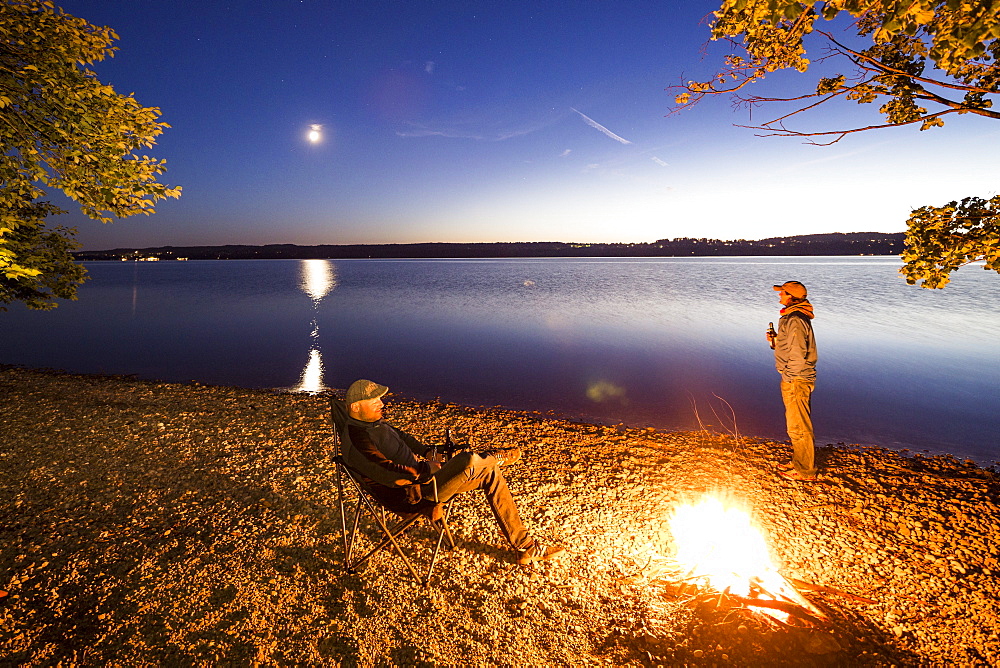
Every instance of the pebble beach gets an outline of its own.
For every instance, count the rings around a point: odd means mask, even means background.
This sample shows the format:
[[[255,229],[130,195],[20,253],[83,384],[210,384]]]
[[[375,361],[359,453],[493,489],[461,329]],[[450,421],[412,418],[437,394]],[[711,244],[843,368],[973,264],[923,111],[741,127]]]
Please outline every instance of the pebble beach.
[[[444,555],[428,588],[418,585],[390,553],[379,554],[361,574],[342,571],[333,437],[326,396],[0,367],[0,665],[51,666],[242,665],[285,666],[1000,666],[1000,476],[995,469],[952,457],[893,451],[863,444],[816,444],[820,478],[814,483],[785,481],[775,471],[789,457],[789,444],[709,431],[671,432],[571,422],[548,415],[388,397],[387,419],[429,443],[440,442],[449,427],[471,448],[520,447],[525,456],[505,473],[526,525],[541,540],[567,548],[557,560],[519,567],[479,493],[462,496],[451,515],[458,547]],[[777,566],[829,620],[818,627],[776,625],[745,609],[721,609],[667,575],[663,566],[674,547],[667,523],[671,508],[713,493],[743,503],[766,538]],[[418,526],[407,538],[424,555],[433,547],[430,530]]]

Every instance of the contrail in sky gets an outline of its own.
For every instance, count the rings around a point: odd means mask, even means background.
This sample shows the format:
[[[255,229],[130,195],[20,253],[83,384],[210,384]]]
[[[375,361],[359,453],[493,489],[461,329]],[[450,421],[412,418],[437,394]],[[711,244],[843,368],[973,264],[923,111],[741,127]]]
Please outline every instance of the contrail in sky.
[[[603,133],[607,136],[623,144],[632,144],[632,142],[619,136],[576,109],[571,107],[571,109],[582,117],[585,123]]]

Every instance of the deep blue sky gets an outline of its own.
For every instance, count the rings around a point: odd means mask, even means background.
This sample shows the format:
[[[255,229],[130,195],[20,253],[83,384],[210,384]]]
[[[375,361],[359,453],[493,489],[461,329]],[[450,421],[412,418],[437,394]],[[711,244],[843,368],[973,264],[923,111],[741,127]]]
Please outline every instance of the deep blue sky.
[[[674,94],[667,87],[711,72],[721,61],[721,45],[702,48],[708,36],[706,17],[718,4],[701,0],[645,2],[480,2],[283,0],[218,2],[201,0],[63,0],[65,11],[119,32],[119,53],[94,67],[104,82],[150,106],[159,106],[171,126],[150,153],[169,162],[164,182],[184,187],[181,200],[162,202],[153,217],[135,217],[104,226],[73,213],[58,222],[76,225],[85,248],[238,243],[363,243],[443,241],[645,241],[677,237],[747,238],[840,231],[901,231],[913,206],[996,192],[1000,165],[1000,123],[977,118],[948,119],[945,128],[926,132],[905,128],[851,136],[825,149],[786,138],[760,138],[732,125],[749,119],[720,97],[680,115],[668,116]],[[797,83],[809,88],[814,77],[788,72],[758,85],[760,92],[783,93]],[[311,124],[323,125],[323,141],[312,145],[305,138]],[[841,109],[841,119],[859,116],[854,105]]]

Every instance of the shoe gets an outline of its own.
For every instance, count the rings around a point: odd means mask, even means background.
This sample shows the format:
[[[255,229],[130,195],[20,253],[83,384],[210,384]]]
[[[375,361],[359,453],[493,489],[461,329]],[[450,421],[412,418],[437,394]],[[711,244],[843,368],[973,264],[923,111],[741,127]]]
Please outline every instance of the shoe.
[[[794,470],[794,465],[790,462],[786,462],[788,463],[783,463],[778,465],[777,468],[780,470]]]
[[[509,466],[519,461],[522,456],[522,452],[520,448],[515,447],[510,449],[493,449],[485,452],[481,455],[483,458],[492,456],[497,458],[497,466]]]
[[[537,561],[548,561],[566,550],[565,548],[550,546],[546,547],[536,541],[533,545],[522,552],[518,559],[518,565],[527,565]]]
[[[792,470],[780,471],[779,475],[783,478],[794,481],[814,482],[818,479],[815,474],[809,475],[802,474],[793,469]]]

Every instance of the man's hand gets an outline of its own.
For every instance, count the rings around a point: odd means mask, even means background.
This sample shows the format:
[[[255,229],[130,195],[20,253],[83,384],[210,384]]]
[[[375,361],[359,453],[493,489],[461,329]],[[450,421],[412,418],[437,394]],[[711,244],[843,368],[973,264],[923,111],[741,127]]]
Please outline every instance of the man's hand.
[[[408,503],[412,505],[420,502],[423,498],[422,491],[420,484],[412,484],[404,488],[404,492]]]

